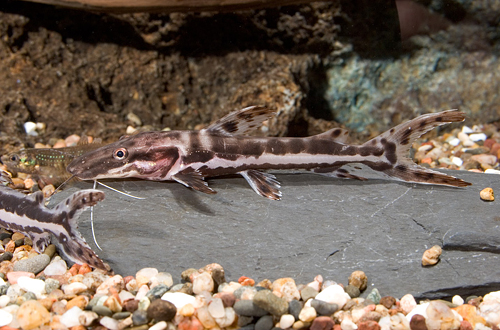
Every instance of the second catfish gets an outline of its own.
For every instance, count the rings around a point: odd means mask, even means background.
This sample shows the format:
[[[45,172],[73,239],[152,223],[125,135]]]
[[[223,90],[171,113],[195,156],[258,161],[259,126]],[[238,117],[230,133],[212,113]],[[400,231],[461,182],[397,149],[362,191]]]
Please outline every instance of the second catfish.
[[[332,129],[324,133],[308,137],[255,137],[243,135],[259,126],[274,112],[264,107],[252,106],[229,114],[201,131],[176,131],[146,132],[123,138],[116,142],[87,153],[73,160],[66,169],[73,175],[84,180],[92,180],[108,178],[138,178],[157,181],[173,180],[193,189],[209,194],[216,193],[207,184],[204,178],[238,173],[244,177],[258,195],[277,200],[281,198],[280,185],[274,175],[260,171],[272,169],[304,169],[316,173],[344,178],[365,179],[348,172],[344,165],[362,164],[387,176],[403,181],[464,187],[471,184],[460,179],[416,165],[408,156],[412,142],[421,135],[437,126],[452,122],[464,121],[464,113],[453,110],[423,115],[393,128],[361,145],[346,145],[347,132],[339,128]]]

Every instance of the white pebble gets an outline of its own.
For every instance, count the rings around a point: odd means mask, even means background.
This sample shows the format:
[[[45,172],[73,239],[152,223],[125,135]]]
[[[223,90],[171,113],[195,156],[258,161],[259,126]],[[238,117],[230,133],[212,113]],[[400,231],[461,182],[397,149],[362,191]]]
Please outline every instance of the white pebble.
[[[484,173],[493,174],[500,174],[500,170],[490,169],[486,169]]]
[[[28,292],[30,292],[34,293],[39,299],[43,292],[44,294],[45,292],[45,282],[42,280],[30,278],[25,276],[21,276],[20,278],[19,276],[18,282],[17,282],[22,289]]]
[[[458,329],[462,320],[462,317],[452,311],[447,305],[440,301],[431,301],[428,306],[426,310],[427,316],[426,320],[426,324],[428,329],[439,329],[444,328],[445,324],[447,329]]]
[[[449,140],[448,143],[449,144],[452,146],[458,146],[460,144],[460,140],[457,138],[453,138]]]
[[[112,288],[118,289],[116,290],[119,291],[125,286],[123,278],[121,275],[115,275],[105,280],[96,290],[96,294],[109,294],[109,290]]]
[[[340,325],[342,330],[354,330],[358,328],[356,324],[350,319],[348,318],[344,318],[341,323]]]
[[[6,283],[1,277],[0,280],[0,286],[6,285]],[[1,244],[0,246],[1,248]]]
[[[306,306],[304,306],[300,312],[299,315],[299,319],[304,322],[311,322],[316,318],[317,314],[316,310],[312,307]]]
[[[337,304],[340,310],[346,303],[346,302],[350,300],[350,297],[339,284],[335,284],[327,287],[318,294],[315,298],[316,299],[331,303]]]
[[[231,293],[235,293],[233,292],[243,286],[241,284],[237,282],[232,281],[228,283],[222,283],[218,288],[218,292]]]
[[[87,286],[80,282],[73,282],[73,283],[66,285],[64,285],[61,287],[63,291],[66,295],[76,295],[82,292],[87,290],[88,288]]]
[[[463,160],[461,158],[454,156],[452,157],[451,158],[451,162],[457,166],[462,166],[463,162]]]
[[[495,302],[500,304],[500,291],[493,291],[495,292],[491,292],[485,295],[483,299],[483,302]]]
[[[2,308],[6,306],[10,303],[10,297],[6,295],[2,295],[1,297],[0,295],[0,308]]]
[[[133,294],[128,291],[124,290],[122,290],[118,295],[120,299],[122,302],[130,299],[134,299],[136,297]]]
[[[398,313],[394,315],[382,317],[379,321],[379,326],[380,324],[381,329],[385,330],[386,329],[410,329],[409,321],[405,317],[402,313]]]
[[[118,320],[115,320],[115,319],[108,316],[104,316],[99,322],[102,326],[107,328],[111,330],[117,330],[119,329],[118,324]]]
[[[482,133],[476,133],[474,134],[470,134],[469,136],[470,140],[474,141],[475,142],[481,141],[485,141],[487,138],[486,134]]]
[[[295,320],[294,316],[290,314],[283,314],[280,319],[279,324],[279,326],[282,330],[283,329],[291,328]]]
[[[164,321],[161,321],[157,323],[150,327],[148,330],[162,330],[166,329],[168,324]]]
[[[220,318],[224,317],[225,313],[224,307],[221,299],[219,298],[214,298],[210,303],[208,306],[208,310],[211,316],[215,318]]]
[[[474,133],[474,131],[470,128],[469,127],[464,125],[462,128],[462,132],[467,134]]]
[[[187,304],[194,304],[194,302],[196,298],[194,296],[190,295],[180,292],[167,292],[160,298],[163,300],[168,301],[175,305],[178,311],[180,309]]]
[[[429,151],[434,148],[434,146],[430,144],[428,144],[420,146],[417,150],[420,151]]]
[[[66,262],[59,257],[57,257],[44,269],[44,273],[46,276],[63,275],[66,273],[68,267],[67,266]]]
[[[83,311],[79,308],[80,307],[74,306],[63,314],[60,318],[60,322],[64,325],[69,328],[75,326],[81,325],[79,319],[80,313],[81,315]]]
[[[173,282],[172,275],[169,273],[163,272],[159,272],[158,274],[150,279],[151,287],[152,288],[157,285],[161,284],[166,285],[169,287],[171,287],[173,286]]]
[[[233,308],[232,307],[228,307],[224,309],[224,316],[219,318],[215,318],[216,323],[218,324],[220,328],[226,328],[233,324],[236,318],[236,314]]]
[[[429,306],[429,302],[428,302],[418,305],[406,315],[407,320],[410,321],[413,316],[417,314],[424,316],[426,319],[427,317],[427,307]]]
[[[150,299],[147,297],[143,297],[140,301],[139,299],[138,308],[140,310],[147,310],[151,303]]]
[[[126,130],[126,134],[129,135],[130,135],[136,132],[137,130],[137,129],[130,125],[128,126],[127,126]]]
[[[135,297],[136,300],[140,300],[145,297],[148,291],[149,291],[149,287],[146,285],[142,285],[139,289]]]
[[[213,291],[214,287],[214,282],[211,275],[207,272],[204,272],[194,278],[193,283],[193,291],[195,294],[199,294],[204,291],[211,292]]]
[[[411,294],[407,294],[401,298],[400,302],[400,306],[404,312],[406,314],[410,313],[415,307],[416,309],[417,304],[414,298]]]
[[[463,146],[466,147],[470,147],[474,145],[475,143],[471,140],[467,134],[463,132],[459,132],[457,136],[460,141],[461,141]]]
[[[112,318],[107,316],[105,316],[100,320],[100,324],[105,327],[111,330],[119,330],[119,324],[118,320]]]
[[[142,126],[142,120],[135,114],[131,112],[127,114],[127,119],[131,122],[137,126]]]
[[[38,136],[38,134],[36,131],[36,123],[28,121],[30,122],[24,122],[24,128],[26,132],[27,135],[36,136]]]
[[[2,309],[0,309],[0,326],[5,326],[11,323],[13,319],[13,315],[6,311]]]
[[[90,311],[83,311],[78,317],[78,319],[81,325],[86,326],[90,326],[95,320],[99,318],[98,314],[94,312]]]
[[[464,300],[461,296],[457,295],[454,295],[452,299],[452,303],[456,305],[460,305],[459,306],[464,304]]]
[[[159,273],[157,269],[155,268],[143,268],[137,272],[135,278],[139,287],[145,284],[149,284],[150,279],[157,275]]]

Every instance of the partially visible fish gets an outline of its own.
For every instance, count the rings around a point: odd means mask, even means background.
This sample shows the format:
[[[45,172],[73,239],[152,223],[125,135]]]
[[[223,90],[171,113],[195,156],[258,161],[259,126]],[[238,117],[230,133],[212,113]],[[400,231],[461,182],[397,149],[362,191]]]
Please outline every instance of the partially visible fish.
[[[77,192],[50,209],[44,206],[44,200],[43,193],[39,191],[28,196],[13,189],[0,185],[0,227],[25,234],[33,240],[33,247],[37,252],[42,253],[47,245],[51,242],[56,245],[61,256],[68,261],[79,264],[86,263],[95,268],[106,270],[104,263],[92,250],[88,245],[78,229],[77,219],[84,210],[104,199],[104,193],[98,190],[89,189]]]
[[[216,193],[207,184],[204,178],[238,173],[244,177],[257,194],[276,200],[281,198],[280,185],[274,175],[260,171],[274,169],[304,169],[320,174],[344,178],[366,179],[350,173],[344,165],[361,164],[389,177],[403,181],[464,187],[471,184],[460,179],[416,165],[407,155],[414,140],[433,128],[447,123],[464,121],[464,113],[453,110],[423,115],[393,128],[361,145],[352,145],[346,144],[347,131],[337,128],[314,136],[300,138],[292,137],[255,137],[242,135],[268,119],[272,112],[267,108],[254,106],[231,113],[201,131],[146,132],[120,139],[116,142],[87,153],[73,160],[67,168],[68,172],[83,180],[93,180],[107,178],[123,178],[132,177],[158,181],[173,180],[193,189],[210,194]]]
[[[15,173],[19,172],[24,173],[31,174],[34,179],[45,185],[51,184],[57,186],[64,182],[70,176],[66,169],[69,163],[75,158],[82,155],[87,152],[91,151],[103,146],[100,140],[93,143],[81,143],[76,146],[59,148],[31,148],[23,149],[18,152],[2,156],[1,161],[11,173]]]

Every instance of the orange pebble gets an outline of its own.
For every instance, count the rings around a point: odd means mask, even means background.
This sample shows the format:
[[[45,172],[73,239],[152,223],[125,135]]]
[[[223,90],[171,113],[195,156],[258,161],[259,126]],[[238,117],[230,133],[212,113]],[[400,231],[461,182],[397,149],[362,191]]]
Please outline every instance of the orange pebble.
[[[88,264],[84,263],[85,264],[82,264],[78,271],[78,275],[79,274],[83,275],[92,271],[90,266]]]
[[[480,323],[486,326],[486,320],[482,317],[477,314],[477,309],[474,305],[464,304],[454,308],[452,309],[462,316],[464,320],[469,322],[471,324],[474,329],[476,325],[478,323]]]
[[[69,272],[74,276],[78,274],[80,267],[80,265],[76,264],[75,264],[67,271]]]
[[[0,327],[0,330],[19,330],[18,328],[14,328],[7,325],[5,326]]]
[[[430,164],[432,163],[432,158],[428,157],[424,158],[421,160],[421,163],[425,163]]]
[[[86,330],[87,328],[85,326],[81,325],[76,325],[78,326],[74,326],[69,329],[71,330]]]
[[[185,317],[178,325],[178,329],[181,330],[203,330],[204,328],[200,321],[195,317]]]
[[[11,240],[12,241],[9,241],[7,245],[5,247],[5,251],[13,253],[15,249],[15,241]]]
[[[7,272],[7,277],[10,284],[12,285],[17,284],[17,281],[20,277],[25,276],[32,278],[35,278],[35,274],[31,273],[32,272],[17,271],[13,271],[8,273]]]
[[[250,278],[245,276],[241,276],[238,280],[238,284],[239,283],[243,286],[253,286],[255,285],[255,281],[254,280]]]

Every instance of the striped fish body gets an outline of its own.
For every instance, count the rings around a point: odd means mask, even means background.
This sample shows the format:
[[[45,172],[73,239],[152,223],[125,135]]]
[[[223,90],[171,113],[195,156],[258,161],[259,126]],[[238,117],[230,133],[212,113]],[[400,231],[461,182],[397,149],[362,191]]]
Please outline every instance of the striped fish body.
[[[68,261],[79,264],[86,263],[95,268],[106,269],[102,261],[90,248],[78,229],[77,220],[80,214],[87,208],[94,205],[105,198],[103,192],[96,190],[83,190],[75,193],[51,209],[44,206],[44,200],[42,192],[37,192],[31,195],[27,196],[15,190],[0,185],[0,227],[25,234],[32,239],[34,249],[41,254],[50,241],[56,245],[61,256]]]
[[[434,171],[417,166],[407,156],[411,143],[422,134],[436,126],[450,122],[462,121],[464,117],[463,113],[452,110],[439,113],[424,115],[396,127],[361,145],[350,145],[345,143],[347,132],[339,128],[317,135],[303,138],[253,137],[242,135],[269,114],[263,108],[251,107],[228,115],[204,130],[194,131],[147,132],[125,138],[75,159],[67,168],[67,171],[81,179],[123,178],[132,177],[158,181],[165,180],[174,180],[194,189],[207,193],[215,193],[205,182],[203,178],[237,173],[242,175],[257,193],[271,199],[281,198],[280,186],[273,175],[260,171],[274,169],[303,169],[317,173],[346,178],[365,179],[349,173],[343,166],[350,164],[362,164],[387,176],[406,181],[457,186],[465,186],[469,184],[459,179]]]

